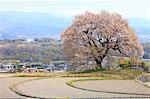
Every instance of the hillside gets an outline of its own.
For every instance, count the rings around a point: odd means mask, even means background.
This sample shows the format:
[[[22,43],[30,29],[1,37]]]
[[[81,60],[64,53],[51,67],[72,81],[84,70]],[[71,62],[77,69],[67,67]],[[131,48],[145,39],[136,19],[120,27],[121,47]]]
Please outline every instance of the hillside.
[[[27,62],[25,61],[32,62],[39,62],[39,61],[44,63],[46,62],[57,61],[62,59],[63,58],[63,54],[62,45],[60,40],[56,40],[49,38],[43,38],[41,39],[34,39],[34,41],[30,42],[29,42],[24,39],[7,40],[0,41],[0,60],[3,59],[13,59],[18,60],[18,59],[22,62]]]

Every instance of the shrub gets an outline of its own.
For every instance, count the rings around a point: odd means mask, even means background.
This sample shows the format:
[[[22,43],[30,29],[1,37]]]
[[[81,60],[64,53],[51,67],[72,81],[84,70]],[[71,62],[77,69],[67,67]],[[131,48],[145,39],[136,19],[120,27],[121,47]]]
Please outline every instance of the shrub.
[[[147,66],[146,65],[146,62],[142,61],[138,63],[138,66],[143,67]]]
[[[148,62],[140,61],[138,64],[138,66],[143,68],[145,72],[146,71],[147,72],[149,68],[149,66]]]
[[[99,67],[94,68],[96,69],[92,69],[82,70],[78,72],[80,73],[89,73],[101,71],[105,71],[106,69]]]
[[[122,59],[124,60],[120,60],[118,65],[120,65],[118,66],[124,69],[125,68],[129,68],[131,66],[131,62],[127,59]]]

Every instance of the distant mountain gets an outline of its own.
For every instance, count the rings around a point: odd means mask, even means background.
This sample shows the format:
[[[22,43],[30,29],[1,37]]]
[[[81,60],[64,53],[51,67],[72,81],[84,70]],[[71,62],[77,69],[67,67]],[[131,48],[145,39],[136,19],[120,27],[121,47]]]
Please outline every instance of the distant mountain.
[[[71,25],[71,24],[73,17],[67,16],[54,16],[50,14],[45,13],[29,12],[0,12],[0,39],[6,39],[25,38],[33,38],[50,37],[60,39],[60,33],[64,31],[64,29]],[[128,19],[130,24],[134,29],[143,43],[149,41],[150,43],[150,20],[148,20],[137,18],[130,18]]]
[[[150,20],[143,19],[137,18],[130,18],[128,19],[130,26],[132,26],[140,39],[141,42],[150,42]]]
[[[30,38],[34,38],[47,37],[60,38],[60,36],[59,34],[64,31],[64,29],[68,27],[71,23],[72,20],[71,17],[67,17],[67,18],[59,16],[53,16],[50,14],[43,13],[31,12],[0,12],[0,26],[2,29],[0,28],[0,39],[10,39],[24,37]]]

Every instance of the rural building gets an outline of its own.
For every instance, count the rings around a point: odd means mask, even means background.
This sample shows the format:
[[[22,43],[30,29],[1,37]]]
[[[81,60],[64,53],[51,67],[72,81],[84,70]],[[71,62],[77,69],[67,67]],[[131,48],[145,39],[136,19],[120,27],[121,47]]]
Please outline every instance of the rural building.
[[[9,72],[15,69],[15,68],[14,64],[10,63],[0,63],[0,72]]]

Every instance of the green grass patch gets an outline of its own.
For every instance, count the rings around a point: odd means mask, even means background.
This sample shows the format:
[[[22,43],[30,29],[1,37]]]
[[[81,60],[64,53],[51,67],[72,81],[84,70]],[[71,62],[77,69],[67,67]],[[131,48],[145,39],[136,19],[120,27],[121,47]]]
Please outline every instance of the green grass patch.
[[[135,79],[137,76],[142,75],[145,73],[140,71],[135,71],[127,69],[122,69],[120,70],[105,70],[94,72],[70,72],[70,74],[75,75],[87,77],[105,77],[111,79]]]
[[[116,79],[120,80],[129,79],[134,79],[140,75],[142,75],[145,73],[140,71],[135,71],[124,69],[121,70],[106,70],[94,72],[55,72],[43,73],[45,72],[41,73],[18,73],[13,76],[18,77],[103,77],[109,79]]]
[[[81,81],[96,80],[107,80],[109,78],[103,77],[93,77],[89,78],[83,78],[81,79],[71,80],[65,83],[68,85],[72,87],[75,87],[75,83]]]
[[[63,74],[61,73],[55,73],[51,72],[53,73],[18,73],[13,76],[15,77],[59,77]]]

